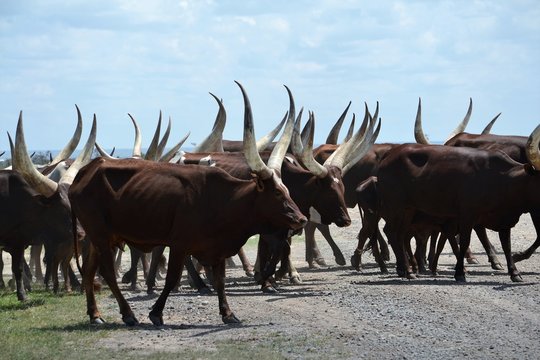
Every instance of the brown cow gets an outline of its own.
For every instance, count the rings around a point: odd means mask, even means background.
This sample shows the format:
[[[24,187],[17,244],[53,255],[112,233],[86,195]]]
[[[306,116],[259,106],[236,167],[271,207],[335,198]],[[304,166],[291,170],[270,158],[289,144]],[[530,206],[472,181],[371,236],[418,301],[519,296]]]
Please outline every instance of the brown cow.
[[[240,180],[215,167],[189,166],[134,160],[111,161],[98,158],[80,171],[69,192],[73,211],[85,229],[92,244],[90,254],[84,266],[83,282],[86,292],[88,314],[92,323],[103,323],[94,298],[93,281],[98,265],[103,276],[118,301],[123,321],[128,325],[134,325],[138,323],[129,305],[121,293],[115,278],[112,246],[123,241],[146,252],[159,245],[169,246],[170,254],[165,287],[149,315],[150,320],[156,325],[163,325],[162,312],[168,295],[179,279],[185,256],[193,255],[204,265],[212,266],[222,319],[226,324],[239,322],[229,307],[224,291],[225,259],[235,254],[251,235],[273,229],[299,229],[308,221],[291,199],[276,170],[265,165],[256,152],[250,103],[244,90],[239,83],[245,102],[244,132],[245,156],[256,177],[251,180]]]
[[[465,252],[469,245],[471,232],[474,226],[482,226],[499,232],[499,236],[506,258],[509,273],[513,281],[523,281],[514,264],[511,254],[510,230],[517,222],[522,213],[540,210],[540,194],[537,190],[540,186],[540,156],[538,145],[540,138],[540,126],[533,131],[528,140],[527,146],[528,164],[521,164],[511,159],[503,152],[473,149],[413,144],[405,144],[390,151],[382,161],[379,169],[377,190],[379,195],[381,216],[386,220],[389,230],[390,241],[394,249],[399,267],[411,274],[404,253],[404,246],[415,216],[422,214],[435,218],[447,224],[454,224],[460,237],[461,247],[455,277],[459,281],[465,281],[463,261]]]

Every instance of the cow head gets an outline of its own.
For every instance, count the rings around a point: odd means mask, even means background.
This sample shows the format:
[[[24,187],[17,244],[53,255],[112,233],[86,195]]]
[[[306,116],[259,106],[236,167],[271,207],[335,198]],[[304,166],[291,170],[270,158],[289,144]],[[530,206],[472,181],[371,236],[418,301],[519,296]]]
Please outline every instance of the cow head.
[[[240,88],[243,96],[245,108],[244,111],[244,155],[248,164],[255,175],[255,180],[258,192],[257,209],[263,217],[267,219],[273,224],[295,230],[301,228],[307,223],[307,219],[302,213],[294,202],[290,197],[287,187],[283,184],[280,174],[281,165],[291,138],[294,119],[294,114],[290,115],[281,138],[274,148],[268,162],[268,166],[263,162],[257,150],[255,140],[253,125],[253,120],[251,106],[247,95],[244,89],[240,83],[236,82]]]
[[[46,250],[46,258],[51,260],[53,256],[60,256],[58,249],[67,244],[73,244],[71,209],[67,194],[70,186],[78,170],[90,160],[96,137],[96,121],[95,116],[89,138],[84,148],[71,166],[57,183],[42,174],[34,167],[28,154],[23,131],[22,110],[18,122],[15,144],[13,148],[13,167],[25,180],[35,193],[34,198],[39,206],[44,210],[39,222],[36,226],[36,231],[45,244]]]

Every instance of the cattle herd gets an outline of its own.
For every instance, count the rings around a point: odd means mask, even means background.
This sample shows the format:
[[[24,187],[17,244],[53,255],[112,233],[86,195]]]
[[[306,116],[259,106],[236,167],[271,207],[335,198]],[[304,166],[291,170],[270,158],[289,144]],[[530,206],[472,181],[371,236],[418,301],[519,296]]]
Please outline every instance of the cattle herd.
[[[511,231],[523,213],[529,213],[538,235],[540,223],[540,125],[528,137],[489,134],[496,116],[481,134],[465,133],[472,109],[472,99],[466,117],[443,145],[431,145],[423,134],[419,102],[415,126],[416,144],[375,144],[381,127],[378,103],[373,116],[366,105],[362,125],[354,132],[354,115],[346,138],[338,145],[338,135],[349,110],[349,104],[327,137],[326,143],[314,148],[315,115],[309,111],[307,124],[301,126],[303,109],[296,113],[293,96],[288,87],[289,108],[282,121],[270,134],[256,142],[251,107],[246,90],[238,83],[244,102],[244,141],[223,140],[222,135],[226,119],[226,112],[221,100],[215,96],[219,109],[211,134],[190,153],[179,151],[186,137],[164,154],[170,132],[170,124],[160,140],[161,114],[155,135],[144,157],[141,150],[141,136],[136,120],[130,115],[136,134],[132,158],[118,159],[107,153],[96,143],[97,123],[95,114],[87,142],[75,160],[69,159],[81,138],[82,118],[79,108],[76,131],[67,145],[46,167],[36,167],[28,154],[20,112],[14,144],[9,136],[13,168],[0,170],[0,249],[10,253],[17,298],[25,302],[33,276],[60,292],[59,271],[64,281],[64,292],[77,285],[86,293],[88,315],[92,324],[104,323],[97,306],[95,293],[100,281],[105,282],[117,300],[124,323],[131,326],[139,323],[117,284],[119,249],[130,248],[132,266],[122,280],[137,287],[137,263],[143,259],[148,293],[155,292],[155,280],[164,264],[163,250],[168,249],[165,284],[148,317],[154,325],[163,325],[163,310],[169,294],[178,284],[184,265],[198,291],[208,291],[196,267],[204,268],[218,296],[219,311],[225,324],[240,322],[229,306],[225,292],[225,269],[228,258],[239,253],[247,275],[255,277],[263,292],[275,292],[275,280],[288,275],[292,281],[301,281],[289,257],[291,236],[305,231],[306,259],[310,268],[325,264],[313,236],[318,229],[328,241],[339,265],[346,265],[345,258],[331,237],[329,224],[345,227],[352,223],[347,210],[358,206],[361,216],[358,245],[350,260],[353,268],[360,270],[368,239],[381,271],[388,272],[389,250],[385,235],[395,256],[397,276],[413,279],[421,271],[437,272],[437,259],[446,241],[450,242],[457,260],[455,280],[466,282],[464,260],[474,261],[469,249],[472,230],[476,232],[494,269],[503,269],[486,234],[486,228],[498,232],[511,281],[524,281],[514,263],[529,258],[540,244],[540,237],[524,252],[511,254]],[[257,259],[254,268],[243,254],[242,247],[250,237],[259,234]],[[45,276],[41,275],[41,247],[44,251]],[[31,245],[31,262],[27,263],[24,252]],[[76,263],[83,283],[72,268],[72,259]],[[382,218],[385,224],[382,233],[378,224]],[[95,148],[102,155],[92,159]],[[273,142],[282,127],[280,140]],[[414,253],[411,241],[414,237],[416,245]],[[145,255],[152,252],[149,264]],[[6,286],[0,275],[0,287]]]

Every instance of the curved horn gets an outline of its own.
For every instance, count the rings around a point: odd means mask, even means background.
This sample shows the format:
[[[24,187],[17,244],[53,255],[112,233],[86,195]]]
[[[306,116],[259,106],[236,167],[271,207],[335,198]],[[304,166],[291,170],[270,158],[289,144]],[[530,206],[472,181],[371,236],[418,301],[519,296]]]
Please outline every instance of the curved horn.
[[[300,110],[298,115],[295,121],[293,129],[293,133],[291,141],[291,150],[294,156],[301,156],[301,154],[303,150],[303,142],[300,134],[301,120],[303,112],[303,106]]]
[[[280,123],[272,130],[266,135],[260,139],[256,142],[257,150],[260,152],[264,151],[270,145],[277,135],[285,123],[288,117],[289,112],[286,112]]]
[[[15,150],[12,155],[13,169],[19,172],[34,190],[47,197],[51,196],[58,190],[58,184],[40,173],[34,166],[28,154],[24,136],[23,127],[22,112],[21,110],[19,117],[17,128],[15,143]]]
[[[96,150],[99,152],[100,156],[108,160],[118,160],[118,159],[109,154],[96,142],[95,145]]]
[[[97,129],[97,123],[96,116],[94,113],[92,127],[87,141],[84,147],[81,152],[59,181],[59,184],[67,184],[71,185],[78,171],[84,166],[90,162],[93,151],[95,144]]]
[[[430,143],[424,133],[422,128],[421,111],[421,98],[419,98],[417,113],[415,122],[414,131],[415,139],[417,143],[422,144],[429,145]]]
[[[376,129],[366,141],[364,141],[354,150],[347,163],[342,170],[342,176],[351,168],[362,158],[363,158],[370,149],[375,142],[377,138],[380,131],[381,123],[381,119],[379,119],[378,124]]]
[[[539,148],[540,142],[540,125],[538,125],[533,131],[530,135],[527,141],[526,146],[526,154],[530,164],[537,170],[540,170],[540,152]]]
[[[273,171],[265,165],[256,149],[254,133],[253,120],[251,106],[247,95],[242,85],[237,81],[234,82],[239,86],[243,96],[244,102],[244,133],[243,137],[244,155],[248,164],[253,171],[258,174],[261,178],[265,179],[269,178],[273,175]]]
[[[66,159],[70,157],[73,152],[76,148],[80,140],[81,135],[82,131],[82,118],[81,113],[77,105],[75,104],[77,112],[78,120],[76,129],[71,139],[68,143],[60,153],[56,155],[56,157],[50,161],[50,164],[55,164]]]
[[[133,150],[132,155],[133,158],[142,158],[142,154],[141,150],[142,142],[140,129],[136,121],[132,115],[128,113],[128,115],[132,121],[135,131],[135,137]]]
[[[355,113],[353,113],[353,117],[347,133],[345,139],[344,137],[344,142],[348,141],[352,136],[354,132],[355,118]]]
[[[171,127],[171,117],[169,117],[169,120],[167,128],[162,138],[157,147],[157,149],[155,159],[159,159],[162,155],[170,135]]]
[[[160,112],[158,122],[154,135],[145,155],[144,159],[153,161],[157,159],[156,158],[158,144],[160,133],[161,128],[162,114],[161,109]]]
[[[483,135],[489,134],[491,130],[492,127],[498,118],[501,114],[502,113],[499,113],[491,120],[481,133]]]
[[[360,142],[365,140],[366,138],[365,134],[368,123],[371,117],[366,104],[365,107],[365,114],[363,122],[360,128],[350,140],[340,145],[324,163],[323,166],[328,166],[332,165],[337,167],[341,169],[347,164],[347,160],[351,153],[360,143]],[[375,122],[371,122],[369,129],[372,131],[372,127]]]
[[[350,101],[345,109],[332,128],[326,140],[326,144],[337,144],[338,139],[340,130],[344,120],[351,105],[351,101]]]
[[[183,138],[172,148],[164,155],[158,160],[161,162],[168,162],[173,158],[184,143],[190,135],[189,131],[185,136],[184,138]]]
[[[470,101],[468,109],[466,114],[464,118],[461,122],[456,128],[450,135],[447,139],[447,141],[454,137],[456,135],[464,131],[470,119],[472,111],[472,98],[470,98]]]
[[[306,127],[308,127],[308,134],[306,143],[304,148],[301,154],[300,158],[304,166],[311,172],[315,175],[321,178],[325,177],[328,173],[328,169],[324,166],[320,164],[314,159],[313,154],[313,145],[315,126],[315,119],[313,113],[311,113],[310,118],[306,124]]]
[[[211,134],[207,136],[204,140],[195,147],[194,152],[224,152],[223,146],[222,142],[223,132],[226,122],[226,112],[222,101],[216,96],[212,93],[209,94],[215,99],[219,106],[219,110],[215,120]]]
[[[276,170],[280,172],[282,163],[291,141],[294,126],[295,116],[295,107],[293,95],[288,87],[284,85],[287,91],[290,100],[289,115],[286,123],[285,128],[280,139],[274,148],[268,160],[268,167],[272,169]]]

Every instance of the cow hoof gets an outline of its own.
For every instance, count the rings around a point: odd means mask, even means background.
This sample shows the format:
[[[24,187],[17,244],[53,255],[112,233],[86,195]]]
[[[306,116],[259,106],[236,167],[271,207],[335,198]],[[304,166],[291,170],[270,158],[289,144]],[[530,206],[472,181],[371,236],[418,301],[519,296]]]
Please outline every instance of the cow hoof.
[[[320,266],[327,266],[326,262],[325,262],[324,258],[321,257],[319,258],[314,259],[316,263]]]
[[[8,279],[8,286],[12,291],[16,289],[14,288],[16,288],[14,279],[10,279],[9,281]]]
[[[342,266],[346,265],[346,261],[343,255],[343,254],[339,253],[341,254],[334,254],[335,258],[335,262],[339,265]]]
[[[130,315],[126,316],[122,316],[122,319],[124,323],[128,326],[135,326],[139,324],[138,320],[136,319],[134,315]]]
[[[93,318],[90,320],[90,324],[95,325],[101,325],[106,323],[105,320],[100,317],[95,317],[97,318]]]
[[[412,280],[417,279],[417,277],[415,273],[408,273],[406,277],[408,278],[406,279]]]
[[[205,286],[198,289],[198,293],[201,295],[210,295],[212,294],[212,290],[208,287]]]
[[[302,281],[299,275],[295,275],[290,278],[290,283],[297,285],[302,284]]]
[[[382,274],[388,274],[389,272],[387,268],[385,267],[381,267],[380,270]]]
[[[135,284],[131,284],[129,288],[130,291],[136,291],[134,292],[142,291],[142,287],[137,283],[133,283]]]
[[[249,278],[253,278],[255,274],[253,270],[246,270],[245,272],[246,276],[251,277]]]
[[[464,274],[460,275],[455,274],[457,275],[453,276],[455,277],[456,282],[461,283],[466,283],[466,278]]]
[[[350,262],[351,260],[351,265],[355,270],[360,271],[361,269],[360,256],[356,254],[355,254],[351,257]]]
[[[153,314],[152,311],[149,315],[149,318],[153,325],[158,326],[163,326],[164,324],[162,314]]]
[[[0,281],[0,290],[1,290],[5,289],[5,285],[4,281]]]
[[[468,264],[479,264],[479,262],[477,258],[475,257],[471,257],[466,259]]]
[[[511,275],[511,280],[514,282],[523,282],[523,279],[521,275],[519,274],[515,275]]]
[[[308,268],[311,269],[320,269],[320,267],[318,263],[316,262],[308,262]]]
[[[501,263],[493,262],[491,265],[492,269],[495,270],[504,270],[504,269]]]
[[[26,294],[22,294],[18,293],[17,296],[18,300],[22,302],[24,302],[28,299],[27,298]]]
[[[230,315],[226,316],[222,316],[222,321],[226,324],[238,324],[242,322],[235,316],[235,315],[231,313]]]
[[[262,288],[261,289],[264,294],[274,294],[278,293],[278,290],[272,286],[270,285],[266,286],[262,286]]]
[[[124,284],[129,284],[131,281],[131,277],[132,277],[130,273],[128,272],[126,273],[122,276],[121,282]]]
[[[155,290],[155,288],[153,287],[148,287],[147,289],[147,293],[148,295],[152,295],[156,293]]]

